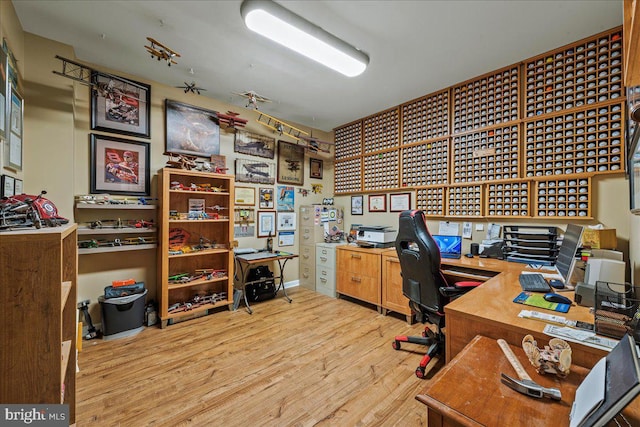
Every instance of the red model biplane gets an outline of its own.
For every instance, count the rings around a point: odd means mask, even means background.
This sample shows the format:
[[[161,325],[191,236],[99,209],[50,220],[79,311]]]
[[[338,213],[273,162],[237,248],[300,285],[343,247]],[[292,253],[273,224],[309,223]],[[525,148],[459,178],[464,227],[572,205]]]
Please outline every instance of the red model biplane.
[[[227,111],[227,113],[223,113],[217,112],[218,119],[220,123],[228,128],[232,128],[243,127],[247,124],[247,120],[240,117],[238,113],[231,111]]]

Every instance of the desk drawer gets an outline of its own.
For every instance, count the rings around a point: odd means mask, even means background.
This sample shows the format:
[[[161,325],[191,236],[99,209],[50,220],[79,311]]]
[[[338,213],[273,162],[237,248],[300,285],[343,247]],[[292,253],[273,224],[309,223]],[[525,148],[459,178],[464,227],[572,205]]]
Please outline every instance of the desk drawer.
[[[316,271],[316,292],[333,297],[337,296],[336,295],[336,281],[335,270],[327,268],[319,267]]]
[[[373,253],[367,253],[343,250],[338,257],[337,266],[337,270],[340,272],[352,272],[359,275],[367,276],[379,280],[381,258],[379,254]]]
[[[335,248],[329,248],[320,246],[316,246],[316,265],[321,266],[328,267],[333,269],[335,268],[336,260]]]
[[[316,277],[315,270],[315,264],[311,263],[312,264],[303,264],[301,263],[299,267],[299,282],[300,286],[311,290],[315,290],[315,281]]]
[[[347,295],[376,305],[380,305],[380,282],[378,277],[375,278],[366,276],[359,273],[342,270],[338,270],[337,275],[337,292],[341,294]]]

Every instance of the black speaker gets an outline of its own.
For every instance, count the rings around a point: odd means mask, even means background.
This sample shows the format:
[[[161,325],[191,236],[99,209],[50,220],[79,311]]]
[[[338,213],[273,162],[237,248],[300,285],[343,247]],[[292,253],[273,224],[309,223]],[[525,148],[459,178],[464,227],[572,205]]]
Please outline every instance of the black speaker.
[[[470,253],[474,256],[478,256],[479,254],[479,244],[477,243],[471,243],[470,249]]]

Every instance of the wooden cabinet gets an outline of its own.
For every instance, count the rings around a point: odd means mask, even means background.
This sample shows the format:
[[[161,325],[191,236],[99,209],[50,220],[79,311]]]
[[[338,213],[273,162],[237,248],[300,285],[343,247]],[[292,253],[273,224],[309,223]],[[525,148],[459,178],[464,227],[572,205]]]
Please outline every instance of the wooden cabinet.
[[[350,246],[340,246],[336,248],[337,260],[337,280],[336,284],[337,296],[346,295],[375,305],[380,307],[381,303],[381,253],[388,249],[368,249]]]
[[[408,323],[413,323],[413,314],[409,304],[409,299],[404,296],[402,288],[401,266],[395,249],[385,251],[382,255],[382,300],[383,314],[388,310],[405,315]]]
[[[208,310],[226,305],[231,306],[233,293],[233,256],[231,244],[233,237],[233,221],[230,213],[234,212],[234,177],[230,175],[165,168],[158,173],[160,200],[158,262],[158,288],[159,310],[162,328],[177,318],[206,314]]]
[[[77,276],[77,228],[74,223],[57,227],[11,231],[3,231],[0,235],[0,309],[4,316],[3,329],[0,340],[0,402],[7,404],[69,404],[69,424],[75,423],[76,389],[76,343],[77,333],[76,312]]]
[[[78,224],[78,255],[125,251],[155,249],[157,246],[156,205],[128,204],[95,204],[78,202],[75,207],[75,219]]]

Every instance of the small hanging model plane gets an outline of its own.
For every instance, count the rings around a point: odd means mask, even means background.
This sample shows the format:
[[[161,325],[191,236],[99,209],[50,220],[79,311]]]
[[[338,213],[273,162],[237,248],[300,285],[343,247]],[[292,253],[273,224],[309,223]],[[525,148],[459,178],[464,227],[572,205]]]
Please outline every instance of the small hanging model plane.
[[[247,103],[245,108],[249,108],[250,106],[256,110],[259,110],[258,103],[272,102],[270,99],[259,94],[252,90],[251,90],[240,93],[234,92],[234,94],[247,98]]]
[[[292,126],[274,117],[264,113],[260,113],[257,122],[267,127],[280,134],[280,135],[285,134],[291,136],[296,139],[301,139],[303,135],[308,136],[309,134],[302,130]]]
[[[147,40],[150,42],[150,46],[144,46],[151,55],[152,58],[156,58],[158,61],[162,60],[166,61],[168,66],[172,64],[178,64],[173,58],[180,57],[180,54],[176,52],[152,38],[147,36]]]
[[[335,144],[334,142],[324,141],[321,140],[312,136],[306,137],[308,136],[301,136],[300,138],[306,142],[306,146],[305,147],[307,151],[312,153],[316,153],[320,152],[330,154],[331,150],[330,146]]]
[[[145,98],[139,96],[140,90],[147,90],[149,89],[119,76],[115,76],[105,72],[101,72],[94,74],[94,70],[80,63],[56,55],[56,59],[62,60],[62,71],[53,71],[53,73],[73,80],[85,85],[90,86],[95,93],[101,97],[109,99],[116,105],[125,104],[138,108],[138,103],[146,103]],[[107,79],[108,77],[109,81],[99,81]]]
[[[247,120],[240,117],[238,113],[232,111],[228,111],[225,113],[216,112],[220,124],[226,126],[227,128],[231,128],[235,129],[238,127],[243,127],[247,124]]]
[[[195,82],[190,83],[184,82],[184,86],[177,86],[177,88],[179,88],[184,89],[184,93],[193,93],[199,95],[201,91],[206,91],[206,89],[201,88],[197,86]]]

